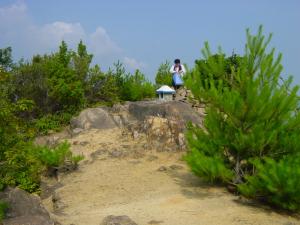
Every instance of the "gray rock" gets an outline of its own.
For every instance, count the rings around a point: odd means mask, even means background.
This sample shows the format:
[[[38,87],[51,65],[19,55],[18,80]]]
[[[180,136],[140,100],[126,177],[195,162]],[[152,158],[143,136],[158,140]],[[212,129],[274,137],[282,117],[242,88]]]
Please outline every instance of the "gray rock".
[[[123,215],[124,216],[115,216],[111,215],[106,217],[105,217],[101,223],[100,225],[139,225],[136,223],[127,216]]]
[[[179,170],[183,169],[183,166],[174,164],[175,165],[171,165],[170,168],[170,169],[175,170]]]
[[[101,129],[106,129],[113,128],[117,127],[117,126],[113,119],[107,111],[103,108],[98,107],[100,108],[89,108],[82,111],[79,116],[72,119],[70,123],[73,129],[78,128],[84,129],[84,130],[92,128]]]
[[[158,168],[158,171],[162,172],[167,171],[167,167],[163,166],[162,166]]]
[[[44,136],[40,136],[36,138],[35,139],[34,143],[37,145],[48,146],[52,146],[50,147],[56,146],[59,142],[59,141],[70,137],[70,131],[68,129],[64,129],[63,131],[57,133],[51,134]]]
[[[30,194],[20,189],[16,188],[6,188],[5,191],[0,193],[0,199],[8,203],[9,207],[7,214],[6,213],[7,218],[3,220],[3,225],[18,225],[22,224],[39,225],[43,224],[44,225],[54,225],[55,222],[50,218],[49,214],[43,206],[39,197],[35,195]]]
[[[55,213],[61,212],[66,206],[66,204],[64,202],[63,203],[59,194],[55,192],[52,196],[52,199],[53,209]]]
[[[138,137],[140,136],[138,132],[138,131],[134,130],[132,134],[133,138],[134,139],[140,138]]]
[[[130,114],[135,117],[138,121],[143,121],[146,117],[151,116],[159,116],[165,118],[174,117],[178,117],[178,123],[180,119],[183,123],[190,121],[196,124],[201,125],[202,119],[200,114],[194,110],[190,104],[182,102],[174,101],[167,102],[151,101],[141,101],[137,102],[130,102],[129,105],[128,109]]]
[[[84,141],[80,142],[81,147],[82,146],[85,146],[89,144],[89,142],[87,141]]]
[[[77,135],[83,131],[83,129],[81,128],[76,128],[72,130],[72,135],[74,135],[72,136]]]
[[[119,150],[116,149],[112,151],[108,154],[113,158],[121,158],[126,156],[129,154],[125,151]]]

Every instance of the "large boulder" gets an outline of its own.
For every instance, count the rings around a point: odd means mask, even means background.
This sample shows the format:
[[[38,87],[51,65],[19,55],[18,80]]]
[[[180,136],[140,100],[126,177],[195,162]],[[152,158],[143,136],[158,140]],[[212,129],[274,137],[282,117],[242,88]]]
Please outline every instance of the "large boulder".
[[[137,102],[129,102],[124,105],[116,105],[111,108],[103,107],[93,108],[89,108],[82,111],[79,116],[76,117],[71,120],[71,127],[73,130],[84,130],[92,128],[101,129],[106,129],[119,127],[123,127],[128,125],[137,123],[141,123],[150,116],[165,118],[170,118],[178,120],[178,122],[183,123],[190,121],[196,124],[201,125],[203,116],[189,104],[185,102],[175,101],[166,102],[158,101],[141,101]]]
[[[186,146],[184,134],[187,122],[191,122],[202,127],[203,115],[192,106],[192,105],[185,102],[175,101],[166,102],[156,101],[141,101],[139,102],[128,102],[128,113],[131,118],[135,118],[136,122],[127,127],[132,134],[133,138],[139,137],[138,133],[142,133],[146,134],[148,142],[150,148],[154,148],[160,151],[170,151],[185,150]]]
[[[79,128],[84,130],[93,128],[100,129],[108,129],[117,127],[117,125],[111,116],[105,108],[99,107],[97,108],[89,108],[82,111],[79,116],[76,117],[71,120],[70,125],[71,123],[71,128],[74,129]]]
[[[185,128],[185,123],[175,118],[164,118],[152,116],[148,116],[140,126],[138,130],[147,135],[147,139],[151,147],[155,148],[159,151],[168,151],[185,150],[185,143],[184,136],[183,132]]]
[[[203,117],[189,104],[185,102],[175,101],[164,102],[158,101],[142,101],[138,102],[130,102],[128,108],[130,114],[140,121],[145,121],[146,117],[153,116],[165,118],[176,118],[182,122],[186,123],[186,122],[190,121],[195,124],[201,125]]]
[[[56,223],[50,218],[49,214],[43,206],[39,197],[28,193],[18,188],[5,188],[4,192],[0,192],[0,199],[9,204],[9,208],[6,215],[6,219],[3,220],[3,225],[18,225],[22,224],[39,225],[53,225]]]

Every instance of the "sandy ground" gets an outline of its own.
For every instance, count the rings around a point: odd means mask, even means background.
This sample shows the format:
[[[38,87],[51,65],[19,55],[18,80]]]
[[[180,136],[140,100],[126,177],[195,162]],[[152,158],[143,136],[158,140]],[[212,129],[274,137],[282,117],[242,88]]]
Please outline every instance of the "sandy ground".
[[[168,225],[207,225],[258,224],[287,225],[300,224],[300,220],[285,214],[280,214],[269,209],[246,201],[229,193],[224,188],[208,185],[190,172],[182,160],[182,153],[174,153],[158,152],[154,150],[144,150],[145,140],[143,139],[134,141],[126,136],[122,136],[121,130],[93,130],[79,135],[69,140],[75,153],[85,155],[86,159],[81,163],[77,171],[59,177],[59,182],[62,186],[54,191],[58,197],[57,208],[53,207],[51,197],[46,198],[42,201],[54,218],[63,225],[99,225],[105,216],[112,215],[127,215],[139,225],[155,224]]]

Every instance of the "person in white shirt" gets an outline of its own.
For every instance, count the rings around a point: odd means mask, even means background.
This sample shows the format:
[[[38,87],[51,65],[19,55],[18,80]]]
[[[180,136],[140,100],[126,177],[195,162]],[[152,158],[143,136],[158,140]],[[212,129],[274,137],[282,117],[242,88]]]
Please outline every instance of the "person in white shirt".
[[[173,75],[173,86],[175,89],[175,90],[179,88],[179,87],[183,85],[182,77],[186,72],[184,65],[183,66],[180,62],[180,59],[175,59],[174,61],[174,65],[171,66],[170,71]]]

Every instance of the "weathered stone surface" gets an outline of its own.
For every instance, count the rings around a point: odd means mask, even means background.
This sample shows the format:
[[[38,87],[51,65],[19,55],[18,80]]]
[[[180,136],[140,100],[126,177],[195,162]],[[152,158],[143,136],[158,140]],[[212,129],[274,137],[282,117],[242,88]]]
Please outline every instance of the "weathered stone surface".
[[[167,171],[167,167],[163,166],[162,166],[158,168],[158,171],[162,172]]]
[[[94,128],[99,129],[106,129],[113,128],[117,127],[117,126],[113,119],[107,111],[103,108],[98,107],[100,108],[89,108],[82,111],[79,116],[76,117],[72,119],[70,124],[73,129],[77,128],[86,129]]]
[[[175,170],[179,170],[183,169],[183,166],[174,164],[175,165],[171,165],[170,168],[170,169]]]
[[[51,199],[52,201],[54,213],[58,213],[62,211],[67,205],[62,201],[60,195],[56,192],[52,195],[52,199]]]
[[[8,211],[6,215],[7,218],[3,220],[3,225],[19,225],[23,224],[38,225],[55,225],[54,221],[50,218],[49,214],[43,206],[41,202],[39,197],[28,193],[20,189],[16,188],[5,188],[4,192],[0,192],[0,199],[8,203],[9,207]]]
[[[85,131],[81,128],[76,128],[72,130],[72,135],[74,135],[72,136],[77,135],[83,131]]]
[[[59,142],[60,141],[70,137],[70,134],[68,129],[64,129],[63,131],[57,133],[46,135],[48,136],[41,136],[36,138],[34,143],[37,145],[49,146],[51,147],[56,146]]]
[[[105,217],[103,221],[102,221],[100,225],[139,225],[136,223],[127,216],[123,215],[124,216],[115,216],[112,215]]]
[[[150,146],[160,151],[175,151],[184,149],[185,145],[184,135],[182,133],[185,128],[184,122],[179,120],[175,118],[164,118],[160,117],[148,116],[143,123],[140,123],[140,128],[138,128],[141,132],[145,133]]]
[[[143,121],[146,117],[151,116],[160,117],[164,118],[175,117],[185,122],[191,121],[193,123],[201,125],[202,121],[202,119],[200,115],[192,108],[190,104],[184,102],[172,101],[168,102],[150,101],[141,101],[139,102],[130,102],[129,105],[128,109],[130,114],[140,121]]]

